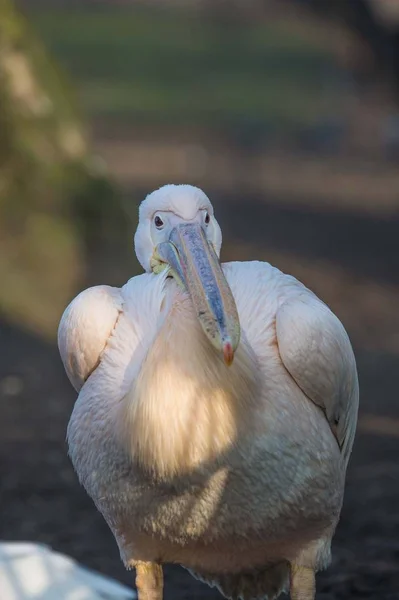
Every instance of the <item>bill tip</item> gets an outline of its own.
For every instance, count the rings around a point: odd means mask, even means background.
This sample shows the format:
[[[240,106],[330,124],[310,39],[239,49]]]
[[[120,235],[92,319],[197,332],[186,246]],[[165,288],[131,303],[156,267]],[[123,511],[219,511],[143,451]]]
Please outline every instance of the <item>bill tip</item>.
[[[225,342],[223,345],[223,353],[224,361],[227,366],[231,366],[233,362],[234,358],[234,353],[233,348],[231,342]]]

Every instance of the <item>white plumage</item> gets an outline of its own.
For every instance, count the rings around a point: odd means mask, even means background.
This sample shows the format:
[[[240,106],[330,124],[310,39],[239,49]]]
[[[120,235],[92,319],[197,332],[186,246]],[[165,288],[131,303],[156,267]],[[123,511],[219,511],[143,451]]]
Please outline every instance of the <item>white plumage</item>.
[[[201,190],[188,186],[166,186],[150,195],[142,204],[135,240],[136,254],[147,272],[130,280],[120,289],[101,286],[82,292],[65,311],[59,329],[59,349],[70,380],[80,392],[68,428],[70,454],[79,478],[111,527],[126,565],[136,567],[140,600],[155,600],[162,597],[162,562],[179,562],[230,598],[273,598],[289,586],[292,599],[311,600],[314,596],[314,572],[329,565],[331,539],[340,515],[346,469],[356,429],[358,405],[358,386],[355,360],[346,331],[335,315],[304,285],[264,262],[217,264],[222,237],[209,200]]]
[[[133,600],[136,596],[133,591],[113,580],[85,568],[69,557],[54,551],[44,545],[31,543],[11,542],[0,542],[0,600]]]

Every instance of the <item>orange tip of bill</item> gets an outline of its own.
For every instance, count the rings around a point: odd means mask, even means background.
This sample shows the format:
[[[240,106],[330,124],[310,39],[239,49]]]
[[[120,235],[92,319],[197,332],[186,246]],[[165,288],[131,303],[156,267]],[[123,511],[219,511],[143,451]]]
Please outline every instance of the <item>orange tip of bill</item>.
[[[234,353],[232,345],[230,342],[226,342],[223,346],[223,353],[224,361],[227,366],[229,366],[232,364],[234,357]]]

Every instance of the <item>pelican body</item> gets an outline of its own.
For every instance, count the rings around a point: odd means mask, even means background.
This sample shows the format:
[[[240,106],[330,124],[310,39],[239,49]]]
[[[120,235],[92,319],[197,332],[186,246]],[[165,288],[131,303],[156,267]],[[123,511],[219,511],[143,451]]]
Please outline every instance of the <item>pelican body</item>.
[[[274,598],[289,588],[292,599],[312,600],[316,591],[314,573],[330,564],[330,544],[342,506],[346,470],[356,428],[358,405],[358,384],[355,358],[345,329],[330,309],[300,282],[264,262],[219,263],[221,233],[208,197],[196,187],[167,185],[149,195],[141,205],[135,241],[136,254],[146,272],[129,280],[121,289],[101,285],[82,292],[70,303],[61,320],[58,339],[61,356],[70,380],[79,393],[68,427],[69,454],[80,480],[111,528],[126,567],[136,567],[136,581],[140,600],[162,599],[162,563],[179,563],[230,598]]]

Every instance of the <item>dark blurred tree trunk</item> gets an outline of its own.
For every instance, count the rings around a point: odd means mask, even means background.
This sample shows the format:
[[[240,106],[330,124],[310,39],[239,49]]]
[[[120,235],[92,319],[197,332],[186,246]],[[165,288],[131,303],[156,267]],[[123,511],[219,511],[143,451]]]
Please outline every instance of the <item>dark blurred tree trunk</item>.
[[[62,309],[75,292],[84,267],[84,254],[81,239],[81,225],[97,219],[101,211],[101,202],[96,203],[93,195],[108,195],[108,182],[95,174],[82,127],[69,88],[38,38],[10,0],[0,0],[0,282],[0,310],[8,318],[46,334],[53,335]],[[76,217],[77,197],[80,221]]]
[[[355,75],[361,83],[368,79],[370,81],[374,80],[381,81],[382,77],[388,82],[394,92],[396,103],[399,103],[399,21],[398,14],[393,12],[384,19],[380,16],[382,7],[377,4],[386,0],[292,0],[296,3],[307,6],[321,16],[339,21],[357,35],[359,39],[369,51],[373,57],[372,61],[365,59],[354,66]]]

